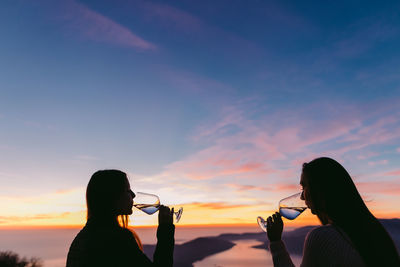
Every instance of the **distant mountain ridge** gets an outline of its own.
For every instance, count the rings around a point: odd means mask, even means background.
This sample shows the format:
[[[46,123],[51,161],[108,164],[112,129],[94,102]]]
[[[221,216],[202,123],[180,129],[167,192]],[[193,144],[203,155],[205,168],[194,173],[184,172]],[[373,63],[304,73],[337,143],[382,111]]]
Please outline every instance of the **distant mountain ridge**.
[[[212,255],[229,249],[236,245],[233,241],[242,240],[255,240],[260,242],[260,245],[254,246],[254,248],[263,249],[268,249],[268,241],[265,232],[260,232],[258,233],[226,234],[210,237],[205,237],[197,238],[188,242],[175,246],[174,255],[174,267],[193,267],[193,263]],[[295,230],[284,232],[282,238],[290,254],[302,255],[303,245],[307,233],[317,226],[306,226],[304,227],[296,228]],[[398,251],[400,252],[400,219],[379,219],[379,220],[393,239]],[[144,245],[144,250],[147,255],[153,255],[155,247],[154,245]]]

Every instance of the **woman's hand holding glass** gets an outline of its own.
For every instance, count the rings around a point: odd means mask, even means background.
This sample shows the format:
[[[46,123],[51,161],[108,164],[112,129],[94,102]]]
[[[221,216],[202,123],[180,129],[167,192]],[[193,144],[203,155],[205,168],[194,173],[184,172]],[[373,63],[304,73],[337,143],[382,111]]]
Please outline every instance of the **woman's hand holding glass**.
[[[271,216],[270,215],[267,219],[267,226],[266,224],[267,231],[267,235],[270,242],[279,241],[281,240],[282,233],[283,231],[283,222],[281,216],[279,212],[277,212]]]
[[[159,225],[164,224],[172,224],[173,222],[174,208],[170,209],[169,207],[162,205],[159,208],[158,220],[159,224]]]

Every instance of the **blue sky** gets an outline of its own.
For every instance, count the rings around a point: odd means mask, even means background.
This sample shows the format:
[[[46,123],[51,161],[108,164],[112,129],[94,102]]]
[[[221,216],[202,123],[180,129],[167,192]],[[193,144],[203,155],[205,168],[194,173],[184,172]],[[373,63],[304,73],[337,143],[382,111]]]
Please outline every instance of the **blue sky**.
[[[0,209],[4,223],[29,219],[31,223],[45,223],[38,214],[53,218],[84,210],[84,189],[91,174],[97,169],[116,168],[129,172],[133,187],[154,192],[170,202],[189,206],[195,210],[210,206],[226,213],[226,219],[241,222],[253,221],[253,214],[271,210],[280,198],[296,190],[302,163],[319,156],[329,156],[338,160],[349,170],[372,209],[382,216],[392,216],[400,211],[394,204],[400,200],[400,137],[400,67],[400,27],[399,4],[394,1],[377,2],[367,1],[320,2],[274,1],[84,1],[56,1],[4,1],[1,8],[0,77],[0,198],[9,205]],[[249,211],[242,218],[232,214],[231,210],[240,207]],[[222,218],[211,218],[208,223],[221,222]],[[40,205],[47,198],[52,206]]]

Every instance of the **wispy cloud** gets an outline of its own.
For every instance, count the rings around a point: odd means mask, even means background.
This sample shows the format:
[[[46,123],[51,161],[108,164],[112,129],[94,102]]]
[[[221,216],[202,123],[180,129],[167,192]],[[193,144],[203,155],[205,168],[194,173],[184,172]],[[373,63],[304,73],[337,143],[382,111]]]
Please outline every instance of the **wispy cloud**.
[[[375,193],[373,194],[379,193],[387,195],[391,195],[400,196],[400,183],[396,182],[388,182],[381,181],[377,182],[358,182],[356,183],[357,187],[359,187],[361,192],[370,193]]]
[[[207,203],[203,203],[196,202],[192,203],[187,203],[190,205],[195,205],[203,208],[214,209],[220,210],[221,209],[227,209],[244,208],[248,206],[246,205],[237,205],[231,204],[227,202],[221,202]]]
[[[65,23],[65,28],[68,28],[83,37],[90,40],[128,47],[141,50],[153,50],[158,49],[156,45],[146,40],[131,31],[132,30],[101,14],[76,1],[71,0],[61,3],[60,6],[56,9],[57,14],[52,14]]]
[[[282,168],[275,161],[286,160],[290,162],[296,154],[302,151],[310,151],[309,147],[335,139],[347,134],[361,124],[355,119],[314,123],[304,119],[298,124],[292,124],[286,125],[287,122],[281,120],[282,125],[276,125],[278,115],[266,115],[257,120],[246,118],[244,114],[231,107],[229,112],[224,112],[222,118],[209,126],[202,126],[196,139],[200,141],[212,135],[214,141],[212,145],[191,155],[185,159],[174,163],[167,167],[171,170],[181,172],[186,174],[188,178],[197,179],[214,179],[218,177],[245,177],[249,178],[274,176],[283,178],[293,176],[293,172],[288,172],[287,167]],[[234,130],[229,131],[229,127]]]
[[[374,47],[377,43],[393,36],[398,32],[397,28],[383,22],[375,21],[373,23],[366,21],[361,21],[356,25],[354,25],[355,29],[349,33],[350,37],[343,37],[343,39],[337,41],[334,45],[334,55],[342,57],[352,57],[357,56],[366,52]],[[369,23],[369,25],[365,26],[364,23]]]
[[[252,190],[269,192],[276,191],[280,192],[285,191],[292,192],[300,189],[299,185],[293,184],[273,184],[269,186],[257,186],[253,185],[233,184],[227,184],[227,186],[231,187],[239,191],[252,191]]]
[[[300,14],[283,7],[279,1],[269,1],[260,11],[265,15],[268,21],[272,21],[273,25],[281,25],[285,27],[289,27],[298,31],[305,32],[303,31],[311,32],[316,31],[316,26],[304,16],[300,15]]]
[[[50,214],[57,213],[61,210],[72,212],[80,211],[85,208],[84,194],[85,190],[84,188],[72,188],[70,189],[62,189],[45,194],[38,195],[16,196],[0,196],[0,200],[3,204],[0,208],[0,214],[7,214],[11,216],[33,216],[36,214]]]
[[[64,217],[70,214],[69,212],[63,212],[65,213],[53,214],[37,214],[30,216],[0,216],[0,224],[8,223],[12,222],[17,223],[29,221],[42,220],[46,220],[55,218]]]
[[[396,170],[394,171],[386,172],[385,175],[388,176],[400,176],[400,170]]]
[[[35,213],[28,215],[20,215],[0,216],[0,228],[30,227],[41,226],[39,227],[59,226],[63,225],[64,226],[73,226],[84,225],[86,212],[82,210],[81,211],[67,212],[62,212],[40,213]]]
[[[370,166],[385,165],[389,164],[388,163],[388,160],[380,160],[376,161],[369,161],[368,164]]]
[[[167,4],[162,3],[158,3],[147,1],[141,1],[138,3],[142,9],[146,13],[148,21],[152,18],[165,21],[171,23],[173,23],[174,27],[186,30],[186,31],[191,32],[195,31],[195,32],[204,30],[205,23],[200,19],[190,13]]]
[[[223,151],[217,148],[209,148],[198,153],[191,158],[183,161],[176,162],[168,166],[168,169],[174,172],[179,172],[184,173],[187,178],[197,180],[214,179],[218,177],[229,176],[253,176],[254,174],[261,175],[266,175],[274,171],[268,167],[266,163],[251,161],[251,159],[245,159],[235,154],[240,152],[233,149],[227,149]]]
[[[216,50],[222,53],[232,55],[232,52],[239,58],[244,62],[249,60],[249,55],[260,55],[263,51],[262,47],[237,33],[218,26],[205,20],[201,17],[186,10],[173,6],[172,2],[167,4],[147,1],[139,1],[132,5],[126,5],[133,9],[140,9],[142,18],[146,23],[155,22],[158,28],[162,28],[166,29],[174,35],[182,37],[182,34],[189,36],[197,42],[206,45],[209,50]],[[237,51],[246,51],[246,53],[237,53]],[[229,45],[225,45],[228,41]]]
[[[262,194],[267,194],[270,198],[279,194],[285,194],[299,190],[299,177],[301,170],[301,164],[319,156],[330,156],[344,163],[349,159],[345,155],[359,154],[369,147],[381,144],[387,144],[396,140],[399,122],[396,116],[385,117],[388,109],[382,109],[379,113],[376,108],[372,113],[364,112],[364,107],[353,105],[348,106],[344,103],[331,103],[332,106],[340,106],[340,109],[324,108],[325,103],[320,103],[321,106],[313,105],[312,109],[319,110],[321,117],[326,113],[327,119],[316,120],[307,108],[298,108],[296,112],[287,113],[280,111],[276,114],[271,113],[253,116],[248,107],[246,112],[233,105],[223,109],[209,123],[205,123],[197,129],[193,142],[201,144],[207,144],[206,147],[166,166],[165,174],[174,177],[179,177],[181,182],[185,181],[202,183],[207,181],[208,185],[215,185],[215,189],[207,192],[208,198],[217,195],[233,194],[244,199],[253,194],[260,198]],[[370,157],[379,157],[379,153],[371,152],[358,160],[364,161],[365,167],[376,168],[381,168],[381,172],[390,165],[390,160],[384,159],[371,160]],[[389,191],[394,194],[389,185],[377,189],[376,193],[384,194]],[[394,107],[382,102],[376,106],[383,105],[393,111]],[[362,175],[358,181],[362,182],[370,176]],[[362,189],[373,190],[373,186],[363,186]],[[390,175],[398,175],[394,170]]]
[[[179,70],[174,70],[169,66],[158,66],[159,73],[160,77],[164,79],[168,82],[175,88],[182,92],[196,94],[205,94],[205,93],[214,95],[225,95],[233,90],[230,86],[216,80],[211,79],[191,72]]]
[[[361,160],[365,160],[375,156],[377,156],[380,154],[377,152],[373,152],[369,151],[371,152],[366,152],[362,154],[357,156],[357,159]]]

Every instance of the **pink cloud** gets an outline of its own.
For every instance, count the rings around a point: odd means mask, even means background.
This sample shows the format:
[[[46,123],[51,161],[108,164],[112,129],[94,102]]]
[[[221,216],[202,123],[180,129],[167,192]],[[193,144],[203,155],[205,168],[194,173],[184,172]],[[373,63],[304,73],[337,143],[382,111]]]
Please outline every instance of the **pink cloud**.
[[[397,170],[393,171],[387,172],[383,175],[388,176],[400,176],[400,170]]]
[[[265,176],[274,172],[266,163],[248,160],[247,162],[243,162],[243,156],[247,157],[239,151],[230,150],[230,151],[219,150],[219,148],[209,148],[211,149],[206,149],[197,153],[191,157],[183,161],[176,162],[168,166],[168,171],[182,174],[188,178],[197,180],[214,179],[220,177],[246,177]]]
[[[355,135],[356,137],[352,136],[357,140],[363,139],[369,143],[375,143],[373,144],[383,143],[394,138],[398,137],[400,133],[400,127],[397,126],[399,121],[398,117],[387,117],[380,119],[374,123],[368,126],[360,127],[360,128]]]
[[[276,192],[296,192],[300,190],[300,186],[297,184],[284,183],[276,184],[270,183],[270,185],[266,186],[247,185],[239,184],[226,184],[226,187],[227,186],[234,189],[239,192],[246,191],[250,191],[255,190],[255,191]]]
[[[95,41],[113,44],[143,50],[155,50],[157,46],[133,33],[129,28],[128,28],[97,12],[90,9],[84,5],[74,1],[67,1],[62,5],[60,7],[59,11],[62,15],[58,18],[60,18],[67,23],[67,27],[71,29],[88,39]]]
[[[386,194],[391,195],[396,195],[400,196],[400,185],[399,183],[391,182],[357,182],[356,185],[358,186],[356,187],[360,189],[360,192],[369,192],[369,193],[373,192]]]
[[[206,203],[195,202],[191,203],[188,203],[188,205],[192,205],[198,207],[210,209],[218,209],[216,210],[223,209],[229,209],[242,208],[249,207],[246,205],[240,205],[232,204],[225,202],[216,202]]]
[[[234,189],[238,191],[248,191],[253,190],[264,191],[268,191],[272,190],[272,187],[266,186],[268,187],[262,186],[249,185],[235,184],[226,184],[226,186],[227,186]]]
[[[279,185],[275,185],[275,190],[280,191],[300,191],[300,188],[299,184],[277,184]]]
[[[364,152],[364,153],[357,156],[357,159],[362,160],[364,160],[372,157],[377,156],[380,154],[376,152]]]
[[[232,91],[231,87],[221,82],[202,76],[190,72],[184,71],[172,70],[169,66],[165,66],[159,70],[161,77],[165,79],[175,87],[183,92],[194,93],[200,94],[204,93],[216,95],[217,93],[222,95],[223,94]]]
[[[169,5],[157,3],[146,1],[141,2],[141,6],[143,10],[147,15],[147,19],[155,18],[165,20],[163,21],[171,22],[177,27],[182,29],[186,29],[187,31],[200,30],[204,27],[204,23],[198,18],[187,12]]]
[[[180,172],[185,174],[193,179],[212,179],[223,176],[230,176],[251,178],[272,177],[284,179],[297,177],[293,170],[276,166],[272,163],[277,160],[287,160],[287,157],[304,150],[308,146],[329,140],[345,134],[358,125],[353,119],[344,120],[342,125],[337,121],[327,122],[323,128],[316,131],[312,130],[315,134],[307,135],[303,134],[304,130],[302,125],[293,124],[288,127],[283,127],[277,129],[272,129],[270,125],[246,119],[242,113],[231,106],[228,113],[223,112],[223,116],[213,124],[207,127],[203,126],[204,131],[200,129],[196,139],[201,141],[205,137],[212,136],[214,144],[207,148],[192,155],[188,158],[170,165],[168,169]],[[238,129],[235,133],[226,134],[223,130],[228,124]],[[297,167],[296,171],[301,169],[301,163]],[[271,118],[264,118],[265,122],[271,120]],[[303,158],[300,163],[304,162]]]
[[[359,150],[377,142],[384,143],[394,139],[396,135],[391,133],[398,123],[396,117],[384,117],[374,111],[373,114],[363,113],[361,108],[354,106],[347,107],[342,104],[340,109],[333,108],[338,105],[331,104],[332,111],[328,112],[326,120],[315,120],[307,116],[311,110],[299,108],[296,113],[281,111],[275,114],[266,114],[255,119],[249,118],[239,105],[231,105],[222,109],[221,114],[216,114],[211,122],[205,123],[196,130],[195,142],[209,144],[206,148],[196,152],[180,161],[167,165],[168,172],[177,174],[181,177],[198,180],[207,180],[240,179],[246,183],[245,185],[238,185],[235,189],[239,191],[254,190],[279,190],[294,191],[299,190],[298,182],[302,164],[319,156],[329,156],[345,163],[347,153]],[[369,165],[382,167],[388,164],[387,159],[377,161],[370,161]],[[312,110],[323,110],[324,102],[311,106]],[[251,184],[259,184],[260,179],[266,184],[260,187]],[[375,153],[368,153],[367,157],[373,157]],[[227,127],[234,129],[234,131],[226,131]],[[364,126],[366,121],[368,122],[368,126]]]
[[[388,164],[388,160],[381,160],[377,161],[372,161],[368,162],[369,167],[370,166],[383,165],[384,165]]]
[[[147,1],[140,1],[139,3],[135,3],[131,8],[140,9],[143,14],[144,20],[150,22],[154,21],[158,27],[163,27],[169,32],[181,38],[183,34],[199,43],[204,43],[210,51],[215,49],[220,53],[228,53],[230,57],[233,52],[238,60],[249,62],[249,55],[259,56],[262,53],[264,53],[264,48],[260,47],[257,43],[250,41],[235,33],[218,27],[214,24],[210,24],[202,18],[184,10],[167,4]],[[177,32],[173,32],[174,28],[178,30]],[[242,53],[244,49],[247,53]],[[222,45],[223,49],[219,49]],[[241,53],[236,52],[241,50]]]

